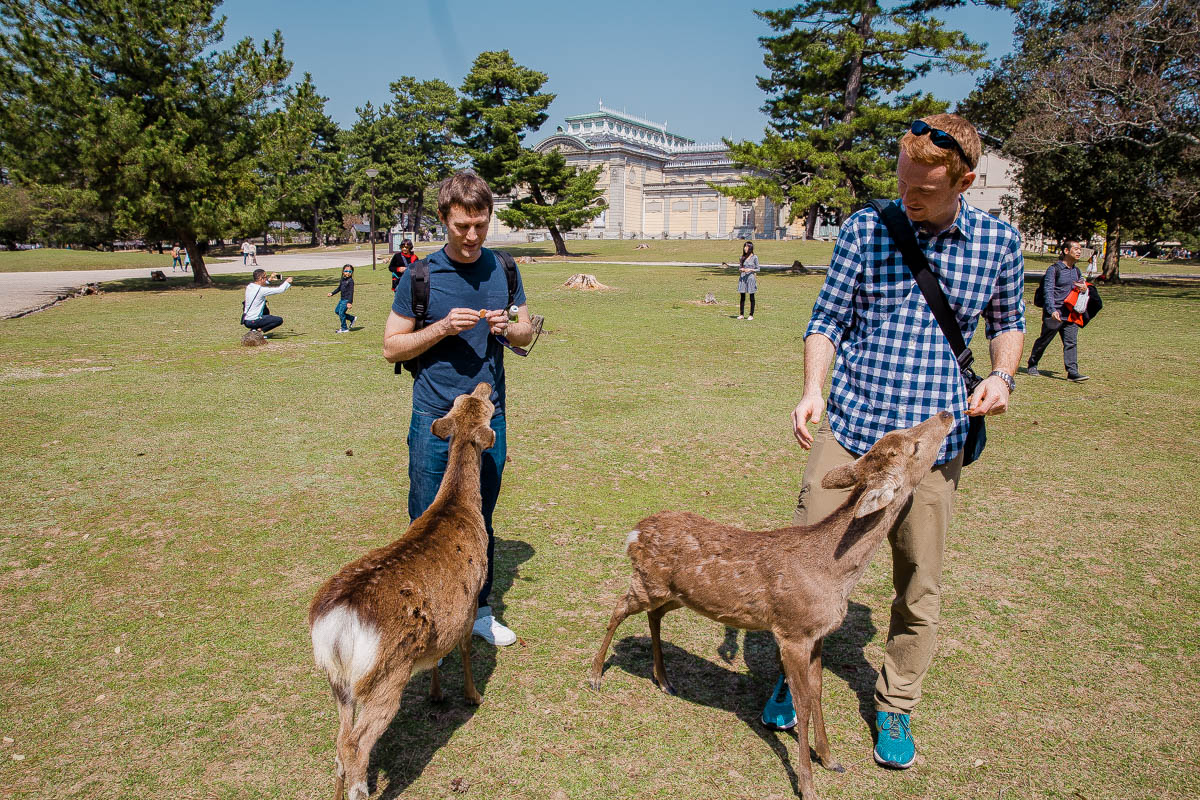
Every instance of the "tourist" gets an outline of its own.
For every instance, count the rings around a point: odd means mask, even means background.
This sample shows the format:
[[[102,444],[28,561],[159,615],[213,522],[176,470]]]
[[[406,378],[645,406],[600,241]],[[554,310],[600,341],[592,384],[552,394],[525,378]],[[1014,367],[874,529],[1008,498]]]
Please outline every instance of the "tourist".
[[[413,252],[413,242],[407,238],[401,244],[400,251],[394,254],[389,262],[388,269],[392,275],[391,283],[393,293],[395,290],[401,277],[408,267],[418,259]]]
[[[1042,329],[1032,348],[1027,365],[1028,374],[1035,377],[1040,375],[1037,365],[1045,350],[1056,335],[1060,336],[1063,344],[1063,358],[1068,380],[1081,383],[1090,377],[1079,372],[1077,349],[1078,332],[1083,323],[1083,315],[1065,302],[1074,289],[1076,295],[1087,292],[1087,285],[1077,265],[1082,252],[1082,242],[1074,240],[1066,242],[1061,254],[1061,258],[1048,268],[1043,279],[1044,304],[1042,318]]]
[[[503,646],[516,642],[516,635],[494,617],[489,598],[494,574],[494,533],[492,516],[497,500],[506,459],[505,376],[501,335],[515,346],[527,346],[534,337],[523,286],[514,263],[515,290],[510,293],[507,270],[495,253],[483,246],[493,210],[493,194],[485,181],[471,171],[462,171],[442,182],[438,192],[438,215],[448,230],[446,246],[428,256],[428,299],[423,328],[418,326],[413,304],[413,269],[406,270],[399,280],[384,335],[384,358],[393,363],[415,359],[411,422],[408,435],[410,483],[408,505],[410,519],[415,520],[430,506],[438,490],[447,464],[449,443],[432,434],[431,423],[449,413],[456,396],[472,392],[481,381],[492,385],[494,445],[482,453],[480,476],[483,514],[488,538],[488,574],[480,595],[473,633],[491,644]],[[509,304],[517,306],[516,322],[510,322]]]
[[[327,295],[331,297],[337,294],[341,295],[334,312],[339,318],[339,328],[335,333],[346,333],[357,321],[357,315],[349,315],[349,324],[347,320],[347,311],[353,307],[354,290],[353,265],[345,264],[342,271],[342,275],[338,287]]]
[[[743,246],[743,250],[739,263],[739,276],[738,289],[740,297],[739,312],[737,319],[754,320],[755,298],[757,288],[756,275],[760,270],[758,258],[754,253],[754,246],[752,242],[746,241]],[[750,299],[750,312],[748,317],[745,313],[745,307],[747,294]]]
[[[794,436],[809,453],[794,520],[799,526],[821,520],[847,500],[849,489],[825,489],[821,480],[832,468],[857,460],[888,431],[911,426],[944,409],[957,418],[928,475],[921,481],[890,536],[895,591],[884,659],[875,687],[876,762],[888,767],[905,769],[916,761],[910,721],[936,648],[945,539],[964,456],[970,417],[1003,413],[1007,408],[1024,339],[1023,266],[1020,236],[1013,227],[966,203],[961,195],[973,184],[982,146],[974,126],[958,115],[938,114],[914,122],[900,141],[897,172],[900,197],[888,209],[904,211],[900,224],[910,224],[968,344],[980,316],[984,317],[993,370],[968,396],[965,380],[947,339],[879,214],[871,206],[853,214],[842,224],[827,275],[805,334],[803,396],[791,415]],[[785,729],[795,725],[795,713],[786,685],[780,681],[763,711],[763,724]],[[834,367],[827,414],[822,392],[832,362]],[[819,424],[814,437],[807,425]]]
[[[283,318],[271,315],[266,305],[266,297],[282,293],[291,285],[292,278],[288,277],[278,287],[268,287],[268,283],[271,278],[278,280],[279,275],[269,276],[264,269],[255,269],[252,275],[252,282],[246,286],[242,324],[252,330],[260,330],[264,335],[282,324]]]
[[[179,243],[175,243],[172,249],[172,271],[175,271],[176,267],[182,267],[183,263],[181,259],[181,248]]]
[[[241,247],[241,251],[243,256],[243,266],[247,265],[251,251],[252,246],[249,240],[243,240]]]

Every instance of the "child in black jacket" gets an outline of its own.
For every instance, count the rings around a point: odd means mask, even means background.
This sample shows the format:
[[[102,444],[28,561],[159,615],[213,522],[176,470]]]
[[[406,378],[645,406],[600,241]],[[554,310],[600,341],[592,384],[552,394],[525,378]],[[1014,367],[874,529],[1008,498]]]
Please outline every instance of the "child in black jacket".
[[[340,299],[335,309],[340,321],[340,326],[336,333],[346,333],[357,321],[357,315],[349,315],[349,322],[347,322],[347,311],[353,307],[354,285],[353,275],[354,267],[347,263],[343,268],[342,275],[338,288],[328,294],[331,298],[334,294],[340,294]]]

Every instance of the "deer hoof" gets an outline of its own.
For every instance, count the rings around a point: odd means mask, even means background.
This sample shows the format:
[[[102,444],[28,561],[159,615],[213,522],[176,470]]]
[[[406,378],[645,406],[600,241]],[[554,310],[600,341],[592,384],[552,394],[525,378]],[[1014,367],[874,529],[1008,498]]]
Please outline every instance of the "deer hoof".
[[[652,680],[655,686],[657,687],[666,694],[672,696],[676,696],[676,691],[670,683],[666,681],[661,682],[656,678],[652,676]]]
[[[477,692],[472,693],[466,693],[466,700],[469,704],[474,705],[480,705],[483,699],[481,695]]]
[[[844,774],[846,770],[838,761],[834,761],[827,764],[823,764],[827,770],[840,774]]]

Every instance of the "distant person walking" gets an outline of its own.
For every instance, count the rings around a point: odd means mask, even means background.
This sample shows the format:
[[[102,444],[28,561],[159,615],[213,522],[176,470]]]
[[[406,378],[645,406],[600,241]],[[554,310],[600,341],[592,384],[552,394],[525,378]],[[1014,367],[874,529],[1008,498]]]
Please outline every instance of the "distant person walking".
[[[1044,301],[1041,333],[1034,343],[1028,362],[1028,374],[1035,377],[1040,375],[1037,365],[1050,342],[1058,335],[1062,338],[1064,363],[1068,379],[1074,382],[1084,382],[1090,377],[1079,372],[1077,356],[1077,338],[1083,317],[1072,308],[1063,305],[1073,288],[1082,294],[1088,288],[1076,263],[1082,254],[1082,243],[1078,241],[1068,241],[1062,251],[1061,258],[1047,269],[1043,282]]]
[[[241,251],[243,256],[243,266],[247,265],[251,251],[251,244],[249,240],[243,240],[241,247]]]
[[[282,317],[270,315],[266,303],[266,297],[285,292],[292,282],[292,278],[288,277],[278,287],[268,287],[269,275],[264,269],[256,269],[253,273],[253,281],[246,286],[242,324],[252,330],[260,330],[265,334],[281,325],[283,321]]]
[[[175,271],[176,267],[182,267],[183,263],[181,259],[181,250],[180,246],[177,242],[172,249],[172,270]]]
[[[249,244],[249,253],[251,265],[258,267],[257,258],[257,245],[251,241]]]
[[[760,270],[758,258],[754,253],[754,246],[752,242],[748,241],[743,244],[743,251],[739,263],[739,276],[738,289],[740,297],[739,314],[737,319],[754,320],[755,298],[757,288],[756,275]],[[745,313],[745,307],[747,294],[750,299],[750,312],[748,317]]]
[[[392,289],[394,293],[400,278],[411,264],[416,262],[417,258],[413,252],[413,242],[409,239],[404,239],[399,252],[393,255],[389,263],[388,268],[392,275]]]
[[[182,270],[187,273],[190,269],[191,264],[189,251],[185,247],[182,252],[183,259]]]
[[[357,321],[357,315],[349,315],[349,324],[347,320],[347,311],[352,308],[354,295],[354,281],[353,277],[354,267],[349,264],[345,264],[342,271],[342,276],[337,289],[329,293],[330,297],[340,293],[340,298],[335,309],[340,324],[337,333],[346,333]]]

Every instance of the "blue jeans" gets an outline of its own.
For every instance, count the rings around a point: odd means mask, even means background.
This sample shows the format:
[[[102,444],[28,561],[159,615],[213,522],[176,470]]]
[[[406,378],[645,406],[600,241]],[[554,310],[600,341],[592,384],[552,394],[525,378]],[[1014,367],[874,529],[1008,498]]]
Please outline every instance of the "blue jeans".
[[[335,309],[335,314],[339,317],[340,323],[340,327],[342,330],[346,330],[350,327],[347,323],[347,309],[348,301],[344,299],[340,299]],[[353,318],[355,315],[348,315]]]
[[[415,520],[431,505],[441,484],[447,464],[449,443],[432,434],[431,425],[440,415],[413,408],[408,439],[410,485],[408,507],[410,520]],[[487,554],[488,558],[487,575],[478,600],[480,606],[489,605],[488,597],[492,588],[494,569],[494,530],[492,524],[492,516],[500,490],[502,473],[506,459],[506,418],[501,414],[493,417],[490,426],[497,436],[494,445],[482,453],[481,474],[482,511],[488,537]]]
[[[256,329],[261,330],[264,334],[280,326],[284,322],[281,317],[265,314],[254,320],[248,320],[243,323],[246,327],[252,330]]]

